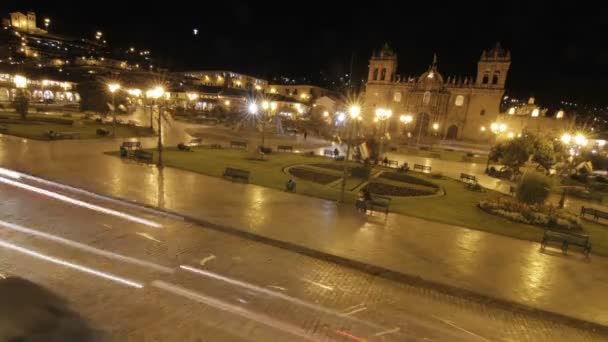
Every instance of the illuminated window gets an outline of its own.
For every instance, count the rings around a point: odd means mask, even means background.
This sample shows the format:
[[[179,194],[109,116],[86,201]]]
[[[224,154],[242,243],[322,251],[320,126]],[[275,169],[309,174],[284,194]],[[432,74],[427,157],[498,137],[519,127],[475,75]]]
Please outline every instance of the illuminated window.
[[[455,100],[455,106],[463,106],[464,102],[464,96],[460,95],[458,95]]]
[[[532,117],[538,117],[539,115],[539,109],[537,108],[533,110],[531,114]]]
[[[557,112],[556,117],[558,119],[560,119],[564,117],[564,112],[565,111],[561,110]]]
[[[386,68],[383,68],[381,72],[381,78],[379,79],[384,80],[386,79]]]
[[[513,107],[509,108],[508,113],[510,115],[514,115],[515,113],[515,109],[516,108]]]
[[[374,81],[378,79],[378,69],[376,69],[378,68],[374,69],[373,74],[373,79]]]
[[[428,91],[424,93],[423,98],[423,103],[425,104],[429,104],[430,102],[431,95],[430,91]]]
[[[395,91],[393,98],[394,102],[400,102],[401,100],[402,95],[401,92],[397,91],[396,93]]]

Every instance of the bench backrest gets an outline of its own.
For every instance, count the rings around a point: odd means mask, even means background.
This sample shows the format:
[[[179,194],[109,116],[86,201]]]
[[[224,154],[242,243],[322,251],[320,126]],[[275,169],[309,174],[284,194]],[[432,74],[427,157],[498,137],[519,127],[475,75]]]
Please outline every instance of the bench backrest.
[[[427,171],[431,171],[431,167],[429,166],[427,166],[419,164],[414,164],[414,170],[420,170]]]
[[[293,150],[292,146],[280,145],[278,145],[277,148],[277,150],[284,151],[291,151]]]
[[[370,194],[371,196],[372,203],[376,204],[377,205],[387,206],[390,205],[391,201],[391,199],[390,197],[372,194]]]
[[[245,142],[235,141],[231,141],[230,144],[230,146],[242,147],[246,147],[247,145],[247,143]]]
[[[141,148],[141,142],[137,141],[126,141],[122,143],[122,147],[127,148]]]
[[[468,174],[462,173],[461,173],[460,177],[461,179],[476,180],[476,176]]]
[[[225,175],[233,177],[242,178],[249,178],[250,172],[246,170],[244,170],[233,168],[226,168],[225,171]]]
[[[557,239],[569,242],[570,243],[581,245],[587,245],[589,241],[589,237],[584,235],[572,234],[568,233],[549,230],[545,230],[545,236],[551,238]]]
[[[324,150],[324,156],[333,156],[334,154],[332,150]]]

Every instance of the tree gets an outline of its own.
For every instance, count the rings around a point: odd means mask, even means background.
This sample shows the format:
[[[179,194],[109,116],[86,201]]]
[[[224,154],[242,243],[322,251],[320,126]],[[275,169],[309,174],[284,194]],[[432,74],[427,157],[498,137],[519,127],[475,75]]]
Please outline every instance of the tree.
[[[14,106],[17,112],[21,117],[24,121],[27,117],[29,108],[29,99],[26,95],[23,90],[19,90],[14,100]]]
[[[534,146],[534,150],[533,161],[537,163],[548,172],[558,161],[559,155],[556,150],[556,147],[552,141],[546,138],[540,138],[536,140]]]
[[[78,86],[78,91],[81,97],[80,106],[80,110],[83,111],[89,110],[101,113],[107,113],[109,110],[108,103],[112,103],[106,87],[101,82],[93,81],[83,81]],[[117,98],[115,102],[117,107],[119,102]]]
[[[525,136],[523,137],[517,138],[510,140],[501,146],[500,151],[501,156],[500,160],[506,167],[512,170],[515,175],[520,173],[519,169],[527,162],[534,150],[533,138],[532,140],[530,136]]]
[[[548,197],[551,190],[551,182],[545,177],[539,174],[533,173],[527,173],[527,174],[518,186],[516,194],[518,200],[524,203],[529,204],[543,204]]]

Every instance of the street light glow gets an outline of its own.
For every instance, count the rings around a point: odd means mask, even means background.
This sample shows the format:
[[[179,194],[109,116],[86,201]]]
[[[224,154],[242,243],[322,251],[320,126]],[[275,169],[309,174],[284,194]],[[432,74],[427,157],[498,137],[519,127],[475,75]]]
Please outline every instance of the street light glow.
[[[575,143],[580,146],[585,146],[587,143],[587,138],[581,134],[577,134],[574,139]]]
[[[198,94],[194,93],[187,93],[187,96],[190,101],[193,101],[197,99],[198,98]]]
[[[346,117],[345,113],[341,112],[340,112],[337,117],[337,119],[339,122],[343,122],[346,118]]]
[[[14,83],[17,88],[26,88],[27,84],[27,78],[21,75],[15,75],[14,78]]]
[[[413,119],[412,115],[401,115],[399,120],[405,124],[411,123],[413,120]]]
[[[250,114],[255,115],[257,114],[259,109],[257,104],[253,102],[248,105],[248,110]]]
[[[566,133],[562,135],[561,140],[563,143],[568,144],[570,143],[571,139],[571,135]]]
[[[438,130],[439,128],[439,124],[437,123],[433,123],[432,127],[433,129],[434,130]]]
[[[121,88],[120,84],[116,83],[110,83],[112,84],[108,84],[108,87],[111,93],[113,93],[117,91],[117,90]]]
[[[164,95],[164,88],[160,86],[158,86],[154,88],[149,90],[146,92],[146,96],[149,98],[157,99]]]
[[[352,118],[354,119],[358,118],[361,112],[361,110],[360,106],[356,105],[351,105],[349,109],[349,113],[351,117]]]
[[[142,92],[141,89],[136,89],[136,88],[134,89],[128,89],[127,92],[129,95],[137,97],[141,96]]]
[[[270,108],[270,103],[267,101],[263,101],[262,103],[262,107],[264,110],[268,110],[269,106]]]

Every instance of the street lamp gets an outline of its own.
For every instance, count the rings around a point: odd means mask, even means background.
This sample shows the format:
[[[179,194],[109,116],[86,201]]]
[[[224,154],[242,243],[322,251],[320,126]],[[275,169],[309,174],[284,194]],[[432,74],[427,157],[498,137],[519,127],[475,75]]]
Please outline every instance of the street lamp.
[[[48,31],[49,26],[51,21],[50,18],[45,18],[44,20],[44,24],[47,31]]]
[[[28,81],[26,77],[19,75],[15,75],[13,80],[15,85],[18,89],[23,89],[27,87],[27,83]]]
[[[266,115],[271,115],[275,111],[277,107],[277,103],[264,100],[262,103],[262,107],[264,111],[264,115],[260,117],[261,123],[262,121],[261,134],[261,147],[264,148],[265,142],[265,133]]]
[[[375,122],[381,122],[383,128],[382,131],[383,131],[381,141],[381,149],[380,154],[381,156],[384,152],[385,138],[386,140],[387,123],[388,119],[392,116],[392,110],[388,109],[378,108],[375,112],[376,116],[375,118]]]
[[[352,128],[349,132],[349,136],[347,140],[347,149],[346,154],[343,161],[343,175],[341,185],[341,191],[339,200],[340,204],[344,202],[344,197],[346,181],[347,173],[347,162],[350,154],[350,150],[351,144],[353,137],[352,132]],[[354,104],[356,105],[351,105],[348,109],[348,113],[351,121],[355,126],[355,131],[357,131],[357,123],[360,117],[361,111],[361,106]],[[355,132],[355,139],[358,134],[358,132]]]
[[[116,116],[115,97],[115,92],[121,88],[120,84],[116,83],[110,83],[109,85],[108,83],[108,88],[111,93],[112,99],[113,122],[113,137],[115,137],[116,125]]]
[[[161,108],[162,108],[160,104],[158,104],[158,142],[157,146],[158,150],[158,166],[162,166],[163,162],[162,157],[162,150],[163,146],[162,139],[162,113]],[[153,99],[155,103],[157,99],[161,98],[165,92],[163,87],[158,86],[146,92],[148,97]],[[153,111],[151,108],[151,121],[152,119]]]

